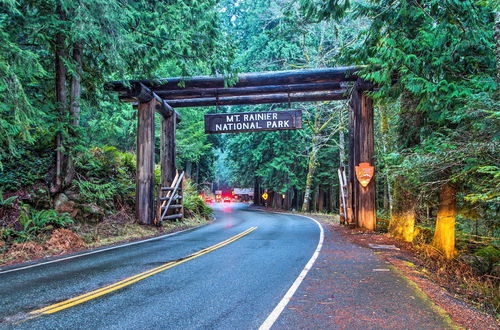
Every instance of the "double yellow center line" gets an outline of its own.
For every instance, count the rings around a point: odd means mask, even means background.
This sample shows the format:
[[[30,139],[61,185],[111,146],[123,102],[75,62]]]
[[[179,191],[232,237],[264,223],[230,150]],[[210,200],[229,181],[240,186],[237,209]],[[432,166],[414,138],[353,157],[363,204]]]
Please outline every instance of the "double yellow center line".
[[[51,314],[99,297],[111,292],[115,291],[144,279],[158,273],[181,264],[188,261],[218,249],[235,241],[254,231],[258,227],[251,227],[243,232],[224,241],[194,253],[182,259],[176,261],[172,261],[144,272],[138,274],[127,278],[118,282],[73,298],[30,312],[30,318],[46,314]]]

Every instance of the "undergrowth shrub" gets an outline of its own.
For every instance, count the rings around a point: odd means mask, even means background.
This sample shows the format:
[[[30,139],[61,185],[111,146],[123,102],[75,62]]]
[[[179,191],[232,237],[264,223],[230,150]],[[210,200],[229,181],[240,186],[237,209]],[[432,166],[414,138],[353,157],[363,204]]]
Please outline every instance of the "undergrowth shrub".
[[[500,297],[499,282],[497,276],[491,276],[481,271],[480,267],[483,263],[478,256],[465,255],[451,260],[444,258],[432,245],[422,244],[413,250],[418,256],[421,262],[421,265],[431,279],[440,285],[449,289],[477,303],[479,307],[491,313],[496,314],[500,313]],[[491,254],[491,250],[484,253]]]
[[[199,216],[206,219],[209,219],[212,213],[212,209],[206,205],[202,198],[199,196],[198,192],[195,187],[189,179],[186,179],[184,185],[184,196],[183,194],[184,202],[184,211],[186,216]]]
[[[101,205],[106,205],[108,201],[113,201],[114,196],[117,194],[117,185],[113,182],[98,184],[100,183],[93,183],[89,181],[78,180],[74,182],[80,193],[80,200],[89,203],[93,203]]]
[[[0,159],[2,166],[0,166],[0,190],[9,191],[14,191],[32,185],[37,182],[44,181],[47,179],[47,174],[52,163],[52,153],[44,150],[44,148],[37,149],[33,146],[30,148],[20,148],[15,154],[11,154],[8,158]]]
[[[19,196],[13,196],[5,198],[2,196],[4,196],[2,191],[0,189],[0,229],[1,231],[1,227],[5,226],[9,221],[9,215],[12,210],[14,206],[14,203],[18,197]]]
[[[4,199],[3,194],[3,193],[0,189],[0,208],[3,207],[11,207],[13,204],[15,200],[18,196],[12,196]]]
[[[13,240],[17,242],[24,242],[35,239],[39,234],[50,231],[56,228],[63,228],[74,222],[67,213],[59,214],[54,209],[44,210],[37,210],[33,209],[27,205],[22,205],[20,215],[17,221],[21,227],[21,229],[11,228],[7,228],[2,231],[2,238],[7,241]]]
[[[105,147],[99,148],[95,147],[80,154],[76,161],[77,179],[73,182],[80,196],[80,202],[85,203],[93,203],[105,208],[109,209],[113,208],[116,203],[125,203],[130,205],[134,205],[135,183],[135,155],[128,153],[119,151],[113,147]]]
[[[419,226],[415,226],[414,231],[414,236],[413,243],[416,244],[430,244],[432,241],[433,235],[434,233],[432,229],[425,227]]]
[[[493,269],[494,266],[500,264],[500,249],[496,247],[490,245],[485,247],[484,247],[479,250],[474,254],[480,258],[480,262],[478,262],[477,268],[483,272],[481,273],[490,273]]]

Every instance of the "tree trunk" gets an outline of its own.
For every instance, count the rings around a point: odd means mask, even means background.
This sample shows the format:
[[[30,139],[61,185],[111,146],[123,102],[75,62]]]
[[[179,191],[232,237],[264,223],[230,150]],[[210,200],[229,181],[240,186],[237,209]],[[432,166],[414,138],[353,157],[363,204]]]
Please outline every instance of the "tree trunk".
[[[176,132],[176,125],[177,118],[175,112],[168,117],[161,116],[160,150],[161,178],[161,185],[164,187],[169,187],[172,183],[175,177],[176,173],[176,138],[175,140]]]
[[[302,211],[305,212],[309,211],[310,207],[311,193],[311,189],[314,173],[317,165],[316,161],[317,151],[316,141],[317,143],[317,137],[313,135],[312,143],[313,147],[309,156],[308,167],[308,171],[306,179],[306,184],[304,196],[304,200],[302,206]]]
[[[318,210],[319,191],[319,187],[317,185],[314,189],[314,192],[311,204],[311,211],[313,212],[317,212]]]
[[[66,75],[67,71],[64,64],[65,54],[65,38],[63,32],[57,32],[55,39],[55,90],[57,107],[59,114],[59,121],[64,121],[65,113],[67,105]],[[56,135],[55,164],[55,176],[54,185],[51,190],[54,194],[61,190],[63,181],[64,148],[63,144],[63,133],[60,126]],[[58,0],[56,8],[59,20],[64,21],[66,18],[60,2]],[[66,125],[60,125],[64,127]]]
[[[389,123],[387,115],[383,107],[379,107],[380,117],[381,115],[380,122],[380,126],[382,147],[383,153],[386,154],[388,153],[388,149],[387,144],[388,146]],[[387,167],[385,170],[384,180],[385,178],[384,187],[384,193],[383,206],[384,210],[388,211],[391,216],[392,214],[392,199],[390,178]]]
[[[75,43],[73,50],[73,60],[75,63],[75,72],[72,76],[71,93],[71,100],[70,113],[72,121],[73,129],[79,126],[80,118],[80,105],[81,95],[82,87],[81,89],[82,66],[82,51],[80,43]]]
[[[297,191],[296,208],[298,210],[299,210],[301,203],[302,205],[301,200],[303,203],[303,199],[304,193],[300,191]]]
[[[416,215],[416,201],[414,195],[406,189],[406,186],[403,178],[399,178],[399,179],[394,187],[394,202],[395,200],[394,208],[389,225],[389,233],[395,237],[409,242],[413,241],[414,235],[414,226]]]
[[[341,128],[339,131],[339,158],[340,162],[339,166],[345,168],[346,157],[345,148],[345,133],[343,128],[344,126],[344,121],[343,114],[344,110],[345,109],[341,108],[339,114],[339,126],[340,124]]]
[[[376,175],[375,171],[372,178],[366,187],[362,186],[355,175],[356,171],[356,167],[363,163],[367,163],[375,167],[374,157],[373,102],[366,92],[373,90],[373,85],[359,78],[353,89],[349,104],[350,108],[349,127],[349,151],[350,155],[349,166],[349,181],[352,189],[349,192],[351,197],[350,204],[351,209],[348,208],[348,217],[350,222],[353,214],[354,222],[360,227],[369,230],[375,230],[376,226]]]
[[[389,231],[391,235],[405,240],[411,242],[414,237],[414,226],[416,215],[416,198],[411,190],[413,189],[404,177],[400,177],[395,180],[393,191],[393,201],[391,218],[389,226]],[[409,91],[403,91],[400,104],[400,114],[399,139],[402,143],[401,148],[410,148],[420,143],[420,131],[423,121],[422,112],[417,110],[418,100]]]
[[[324,207],[325,193],[322,189],[319,189],[318,204],[318,205],[317,209],[320,213],[324,211]]]
[[[283,203],[283,207],[285,210],[289,210],[290,209],[290,205],[291,199],[292,191],[289,190],[285,193],[285,197]]]
[[[332,213],[334,212],[335,206],[335,197],[336,199],[334,192],[334,187],[332,184],[329,189],[328,207],[328,211]]]
[[[400,113],[399,136],[400,142],[402,143],[401,147],[406,148],[410,148],[419,144],[421,140],[420,135],[420,129],[423,124],[423,112],[418,110],[417,107],[419,103],[418,99],[414,95],[407,91],[403,91],[400,103]]]
[[[188,178],[191,178],[192,163],[191,161],[187,161],[186,164],[186,169],[185,171]]]
[[[389,198],[388,193],[387,180],[385,180],[383,188],[383,204],[382,206],[385,211],[389,210]]]
[[[299,201],[298,203],[299,197],[299,191],[294,187],[292,190],[292,194],[291,199],[290,206],[292,210],[298,210],[299,208]]]
[[[455,187],[449,184],[445,184],[441,187],[440,194],[440,203],[437,215],[436,228],[433,240],[432,245],[442,252],[447,259],[450,259],[454,257],[456,253],[455,248],[455,224],[457,212],[456,203],[456,196],[457,192]]]
[[[69,110],[71,118],[71,123],[69,132],[71,139],[69,146],[73,147],[76,143],[77,135],[80,119],[80,110],[81,92],[82,62],[81,45],[75,42],[73,50],[73,60],[75,63],[75,71],[72,77],[71,83],[70,106]],[[70,185],[74,177],[75,173],[73,158],[68,150],[66,154],[66,164],[64,182],[64,186]]]
[[[500,11],[497,10],[495,16],[495,33],[494,33],[496,45],[496,55],[497,75],[497,84],[500,85]],[[500,88],[496,88],[496,100],[500,99]]]
[[[273,208],[282,208],[282,199],[281,194],[277,193],[279,192],[274,192],[273,195]]]
[[[257,206],[260,205],[260,187],[258,179],[258,177],[254,177],[254,200],[253,204]]]
[[[200,164],[198,161],[196,164],[196,169],[195,180],[196,186],[198,189],[199,183],[199,174]]]

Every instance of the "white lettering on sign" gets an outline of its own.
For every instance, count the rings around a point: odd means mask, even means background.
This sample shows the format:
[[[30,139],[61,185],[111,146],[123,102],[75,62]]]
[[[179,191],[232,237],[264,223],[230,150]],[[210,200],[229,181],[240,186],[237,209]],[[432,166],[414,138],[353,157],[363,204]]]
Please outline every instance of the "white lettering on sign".
[[[250,121],[269,120],[275,120],[279,117],[277,113],[256,113],[254,114],[243,114],[243,118],[242,121]],[[233,118],[230,119],[231,116],[228,115],[226,121],[233,121]],[[237,121],[241,120],[239,119],[240,115],[231,115],[234,116],[238,116]]]
[[[234,121],[238,122],[240,119],[239,120],[240,115],[238,114],[234,114],[236,115],[227,115],[226,117],[226,121],[229,122],[236,122]]]
[[[236,132],[245,131],[268,130],[293,129],[298,129],[302,128],[301,119],[301,111],[294,110],[296,111],[283,111],[261,112],[250,113],[228,114],[211,114],[205,115],[205,128],[207,133],[215,133]]]
[[[266,128],[290,128],[290,121],[288,120],[279,120],[277,121],[270,121],[266,122]]]

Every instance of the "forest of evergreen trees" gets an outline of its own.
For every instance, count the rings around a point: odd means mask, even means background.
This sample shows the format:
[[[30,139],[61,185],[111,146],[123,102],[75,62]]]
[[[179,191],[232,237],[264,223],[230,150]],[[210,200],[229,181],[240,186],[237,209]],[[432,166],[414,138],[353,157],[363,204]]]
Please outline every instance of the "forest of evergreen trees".
[[[38,231],[28,231],[35,218],[55,226],[91,218],[99,221],[115,212],[119,205],[133,213],[134,198],[136,110],[102,87],[108,81],[144,78],[238,73],[354,65],[364,66],[360,76],[379,86],[371,95],[375,101],[375,137],[378,218],[388,220],[388,230],[394,235],[411,242],[420,232],[449,258],[455,256],[455,245],[450,245],[451,235],[475,235],[488,237],[493,262],[487,271],[499,266],[500,149],[499,145],[500,17],[496,0],[423,0],[419,1],[393,0],[141,0],[137,1],[79,0],[0,0],[0,235],[5,242],[33,239]],[[267,190],[273,207],[306,211],[338,213],[339,191],[337,168],[347,164],[348,105],[346,101],[179,109],[182,119],[177,132],[177,162],[201,189],[203,182],[217,182],[232,186],[256,188],[256,194]],[[204,135],[203,114],[210,113],[275,110],[288,108],[304,110],[304,129],[295,131],[261,132],[212,136]]]

